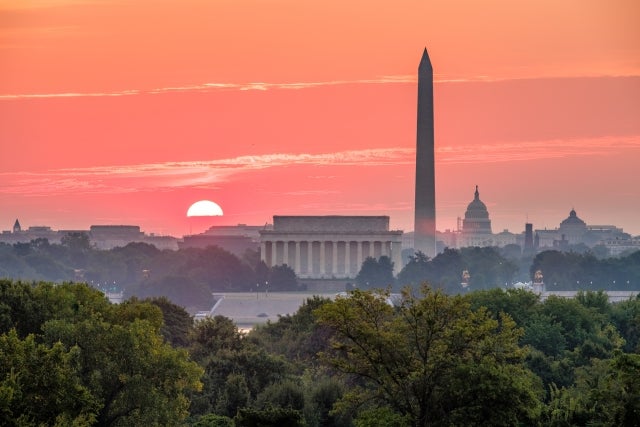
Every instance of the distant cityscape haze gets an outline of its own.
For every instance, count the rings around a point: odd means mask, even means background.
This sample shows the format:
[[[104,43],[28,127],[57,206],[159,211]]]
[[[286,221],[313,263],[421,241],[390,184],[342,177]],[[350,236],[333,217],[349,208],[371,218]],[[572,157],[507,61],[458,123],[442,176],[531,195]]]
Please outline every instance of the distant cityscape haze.
[[[479,184],[496,232],[506,228],[519,233],[529,221],[537,228],[555,228],[573,207],[588,224],[613,224],[633,235],[640,235],[640,171],[637,166],[640,155],[640,5],[635,1],[539,3],[528,6],[499,1],[493,10],[472,1],[451,5],[445,1],[401,7],[371,1],[365,7],[331,1],[313,6],[286,0],[279,9],[259,2],[235,3],[184,2],[153,6],[136,2],[82,4],[61,0],[46,3],[29,1],[0,5],[4,23],[1,29],[0,111],[0,229],[9,230],[17,217],[24,226],[49,225],[56,229],[86,229],[92,224],[134,224],[149,232],[179,236],[191,232],[185,211],[196,200],[214,200],[226,213],[206,225],[269,223],[273,215],[390,215],[392,229],[412,230],[417,65],[426,44],[434,64],[437,230],[454,229]]]

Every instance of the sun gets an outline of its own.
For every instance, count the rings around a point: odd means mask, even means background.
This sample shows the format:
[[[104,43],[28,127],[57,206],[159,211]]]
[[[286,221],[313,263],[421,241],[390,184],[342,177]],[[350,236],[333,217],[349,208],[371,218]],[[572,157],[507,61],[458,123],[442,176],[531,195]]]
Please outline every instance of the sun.
[[[223,216],[223,212],[220,206],[214,202],[207,200],[202,200],[194,203],[189,207],[187,213],[187,217],[213,216]]]

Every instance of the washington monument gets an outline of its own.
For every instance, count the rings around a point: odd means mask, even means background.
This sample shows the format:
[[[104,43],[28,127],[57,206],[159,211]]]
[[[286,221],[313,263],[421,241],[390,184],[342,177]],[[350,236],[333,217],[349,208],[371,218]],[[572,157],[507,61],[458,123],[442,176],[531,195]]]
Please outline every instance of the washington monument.
[[[417,125],[416,168],[415,201],[414,250],[422,252],[432,258],[436,255],[435,200],[434,132],[433,81],[433,68],[426,48],[425,47],[418,69],[418,92]]]

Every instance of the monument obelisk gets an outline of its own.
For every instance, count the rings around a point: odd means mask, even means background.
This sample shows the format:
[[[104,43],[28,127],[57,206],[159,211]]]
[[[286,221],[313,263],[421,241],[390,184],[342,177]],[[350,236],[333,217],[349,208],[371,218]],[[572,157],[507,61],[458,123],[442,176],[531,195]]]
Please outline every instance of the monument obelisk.
[[[434,118],[433,95],[433,68],[426,48],[425,47],[418,69],[418,90],[417,123],[416,166],[415,203],[414,246],[415,251],[421,251],[432,259],[436,254],[435,202],[435,173],[434,150]]]

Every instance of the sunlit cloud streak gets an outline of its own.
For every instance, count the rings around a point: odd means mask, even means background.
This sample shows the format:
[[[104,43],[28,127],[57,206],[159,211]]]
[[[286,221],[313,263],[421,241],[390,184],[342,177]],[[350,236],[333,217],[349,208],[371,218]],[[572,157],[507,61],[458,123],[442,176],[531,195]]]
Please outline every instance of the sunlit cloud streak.
[[[235,83],[207,83],[178,86],[161,87],[148,90],[132,89],[128,90],[105,92],[71,92],[28,94],[0,94],[0,101],[21,100],[51,98],[113,97],[144,95],[156,95],[174,93],[204,93],[220,91],[259,91],[282,90],[299,90],[333,86],[356,85],[417,84],[417,77],[413,75],[390,75],[370,79],[336,80],[313,82],[293,82],[283,83],[261,82]],[[523,79],[505,78],[494,78],[487,76],[461,77],[435,76],[434,83],[493,82]]]
[[[401,167],[412,170],[407,176],[411,178],[415,159],[415,148],[399,147],[374,149],[352,150],[330,153],[313,154],[305,153],[279,153],[201,161],[171,162],[143,164],[57,169],[40,172],[14,172],[0,173],[0,194],[14,194],[34,196],[49,196],[59,194],[114,194],[144,191],[169,191],[180,188],[198,188],[215,189],[248,173],[265,172],[269,169],[296,166],[355,167],[364,168]],[[629,149],[640,149],[640,134],[624,137],[610,136],[598,138],[568,139],[558,139],[512,143],[504,143],[437,147],[436,158],[438,164],[476,164],[502,162],[509,162],[589,156],[601,156]],[[320,190],[301,188],[287,194],[293,196],[308,196]],[[320,176],[315,169],[313,174],[306,177],[313,180]]]
[[[141,92],[137,90],[124,90],[126,91],[108,92],[74,92],[58,93],[36,94],[6,94],[0,95],[0,100],[16,100],[39,99],[58,98],[103,97],[116,97],[136,95],[140,94]]]
[[[70,92],[23,94],[0,94],[0,101],[59,98],[108,97],[117,97],[143,95],[157,95],[175,93],[205,93],[221,91],[243,91],[299,90],[333,86],[360,85],[417,84],[417,75],[389,75],[370,79],[338,80],[311,82],[287,82],[283,83],[263,82],[232,83],[227,82],[192,84],[154,88],[149,90],[135,89],[105,92]],[[438,75],[434,77],[434,84],[447,83],[463,83],[482,82],[486,83],[519,80],[540,80],[562,78],[605,78],[638,77],[634,74],[606,75],[588,75],[521,77],[513,77],[487,76],[483,75],[462,77]]]
[[[500,143],[490,144],[469,144],[443,147],[437,148],[438,162],[443,164],[488,163],[522,161],[563,158],[569,157],[603,155],[614,153],[622,149],[635,148],[640,149],[640,135],[632,135],[630,136],[608,136],[596,138],[562,139],[554,139],[538,141]]]
[[[404,148],[357,150],[320,154],[269,154],[254,156],[241,156],[233,158],[204,161],[155,163],[146,164],[57,169],[41,172],[0,173],[0,194],[47,195],[77,193],[125,193],[148,190],[159,191],[183,187],[196,188],[214,188],[240,174],[271,168],[295,165],[322,166],[357,166],[361,167],[404,164],[410,164],[413,160],[413,150]]]
[[[135,89],[109,92],[74,92],[31,94],[0,94],[0,100],[38,99],[43,98],[96,97],[113,97],[139,95],[152,95],[172,93],[201,93],[232,90],[239,91],[297,90],[319,87],[347,85],[413,83],[417,81],[415,76],[383,76],[375,79],[343,80],[312,82],[273,83],[265,82],[233,83],[206,83],[180,86],[162,87],[149,90],[139,90]]]

